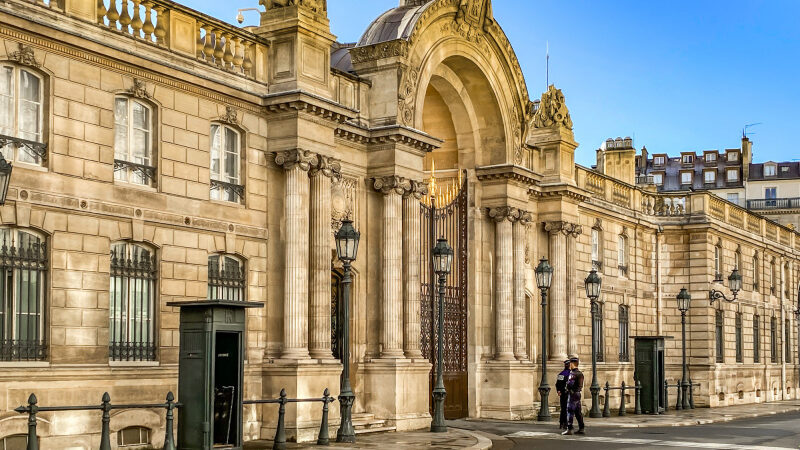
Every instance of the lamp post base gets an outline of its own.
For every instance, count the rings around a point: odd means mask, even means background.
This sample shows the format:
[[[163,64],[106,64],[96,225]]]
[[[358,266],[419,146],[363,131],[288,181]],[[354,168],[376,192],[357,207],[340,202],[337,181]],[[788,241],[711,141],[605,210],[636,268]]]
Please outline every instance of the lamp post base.
[[[549,398],[550,389],[549,385],[543,384],[545,385],[540,385],[538,389],[540,394],[541,404],[539,412],[537,416],[537,421],[544,422],[551,421],[552,418],[550,413],[549,404],[548,398]]]
[[[336,442],[343,443],[355,443],[355,431],[352,422],[352,408],[355,398],[352,392],[341,394],[338,398],[340,405],[341,424],[337,434]]]
[[[589,414],[589,418],[599,418],[603,417],[599,407],[599,393],[601,389],[594,379],[590,388],[592,400],[592,405]],[[606,398],[606,402],[608,402],[608,398]]]
[[[432,432],[447,432],[447,426],[445,425],[444,410],[444,403],[446,396],[446,392],[444,387],[436,387],[433,392],[434,402],[434,414],[430,430]]]

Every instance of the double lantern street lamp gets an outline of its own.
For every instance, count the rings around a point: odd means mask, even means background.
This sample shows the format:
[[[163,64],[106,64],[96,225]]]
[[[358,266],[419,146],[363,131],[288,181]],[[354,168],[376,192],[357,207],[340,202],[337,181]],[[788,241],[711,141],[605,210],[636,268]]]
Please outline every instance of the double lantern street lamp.
[[[689,386],[687,375],[686,350],[686,314],[689,310],[691,305],[691,296],[686,288],[682,288],[676,298],[677,300],[678,308],[681,314],[682,344],[682,378],[681,382],[682,400],[679,404],[684,410],[689,408],[687,393]]]
[[[351,274],[351,264],[356,258],[360,236],[360,232],[354,229],[352,220],[345,219],[335,236],[337,255],[339,259],[343,264],[342,291],[342,299],[339,304],[341,329],[340,339],[341,359],[343,370],[341,376],[339,401],[340,407],[341,424],[337,434],[337,442],[355,443],[355,432],[352,421],[352,408],[355,398],[350,383],[349,359],[350,355],[349,328],[350,319],[349,315]]]
[[[542,338],[541,351],[541,380],[538,390],[540,394],[541,406],[537,418],[538,421],[547,421],[551,420],[549,408],[548,399],[550,388],[547,382],[547,371],[546,367],[547,357],[547,316],[546,312],[547,300],[547,293],[551,286],[554,269],[549,263],[547,259],[543,257],[535,270],[536,281],[541,294],[541,317],[542,327],[541,334]]]
[[[709,291],[709,298],[711,305],[717,300],[722,299],[728,302],[732,302],[736,301],[738,294],[742,287],[742,277],[739,272],[735,267],[728,279],[729,287],[733,295],[730,299],[721,291],[713,289]]]
[[[452,248],[444,237],[440,237],[432,251],[433,269],[438,278],[438,306],[437,351],[436,382],[433,390],[434,406],[434,414],[431,426],[431,432],[447,432],[447,426],[445,425],[444,408],[444,403],[446,395],[446,391],[443,380],[443,324],[444,316],[443,312],[446,276],[451,272],[453,256],[454,253]]]
[[[599,407],[599,398],[600,386],[597,380],[597,363],[596,359],[597,351],[596,326],[595,326],[598,307],[597,302],[601,292],[602,280],[593,268],[585,280],[585,287],[587,296],[590,300],[591,308],[592,332],[592,382],[590,388],[592,399],[592,405],[589,414],[590,418],[601,418],[602,414]]]
[[[3,156],[2,152],[0,152],[0,206],[4,205],[6,198],[10,182],[13,167]],[[0,149],[3,146],[0,140]]]

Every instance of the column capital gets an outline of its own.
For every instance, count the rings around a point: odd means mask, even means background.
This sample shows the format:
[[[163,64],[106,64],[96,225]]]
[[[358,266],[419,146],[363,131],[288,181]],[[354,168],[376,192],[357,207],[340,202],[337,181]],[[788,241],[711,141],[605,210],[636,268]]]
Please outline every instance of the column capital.
[[[390,175],[392,176],[379,177],[373,178],[373,188],[377,191],[385,195],[387,195],[393,192],[399,195],[404,195],[406,191],[411,190],[411,181],[396,175]]]
[[[333,180],[341,180],[341,167],[340,160],[328,156],[320,155],[316,155],[316,161],[311,163],[311,166],[309,170],[309,176],[313,177],[320,174]]]
[[[545,222],[545,231],[546,231],[552,234],[562,233],[566,236],[576,237],[582,234],[582,226],[578,224],[574,224],[569,222],[563,221],[556,221],[552,222]]]
[[[488,212],[490,217],[497,222],[503,222],[505,219],[513,223],[519,220],[522,216],[524,212],[517,208],[506,206],[498,207],[489,208]]]
[[[286,170],[291,170],[297,166],[304,171],[310,170],[312,166],[318,165],[318,155],[309,151],[301,149],[288,150],[290,151],[276,152],[274,155],[276,164]]]
[[[409,183],[403,194],[404,197],[412,197],[418,200],[424,196],[428,194],[428,185],[422,181],[408,180]]]

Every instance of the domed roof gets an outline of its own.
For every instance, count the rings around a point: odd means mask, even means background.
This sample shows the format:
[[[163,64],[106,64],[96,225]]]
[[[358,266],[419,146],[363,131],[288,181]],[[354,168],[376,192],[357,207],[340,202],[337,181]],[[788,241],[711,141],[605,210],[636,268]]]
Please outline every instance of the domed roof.
[[[356,45],[353,43],[337,43],[332,44],[331,53],[331,66],[336,69],[350,73],[354,73],[351,57],[349,50]]]
[[[420,6],[402,6],[391,9],[384,13],[371,23],[360,39],[357,45],[358,47],[371,45],[383,42],[399,39],[407,39],[413,31],[415,25],[423,11],[432,4],[428,2]]]

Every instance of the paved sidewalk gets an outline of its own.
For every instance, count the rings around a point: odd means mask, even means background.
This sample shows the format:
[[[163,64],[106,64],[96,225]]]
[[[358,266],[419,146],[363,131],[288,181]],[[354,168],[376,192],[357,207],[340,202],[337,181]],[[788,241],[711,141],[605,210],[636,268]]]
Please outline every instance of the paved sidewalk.
[[[331,442],[330,447],[338,450],[357,449],[406,450],[438,449],[447,450],[463,449],[474,450],[487,450],[492,448],[491,440],[479,434],[466,430],[452,429],[446,433],[431,433],[426,431],[408,432],[393,432],[362,434],[358,435],[356,444],[339,444]],[[259,450],[272,448],[272,441],[254,441],[244,444],[244,450]],[[328,448],[319,446],[312,442],[303,444],[287,443],[286,449],[313,449]],[[332,441],[336,440],[333,434]]]

